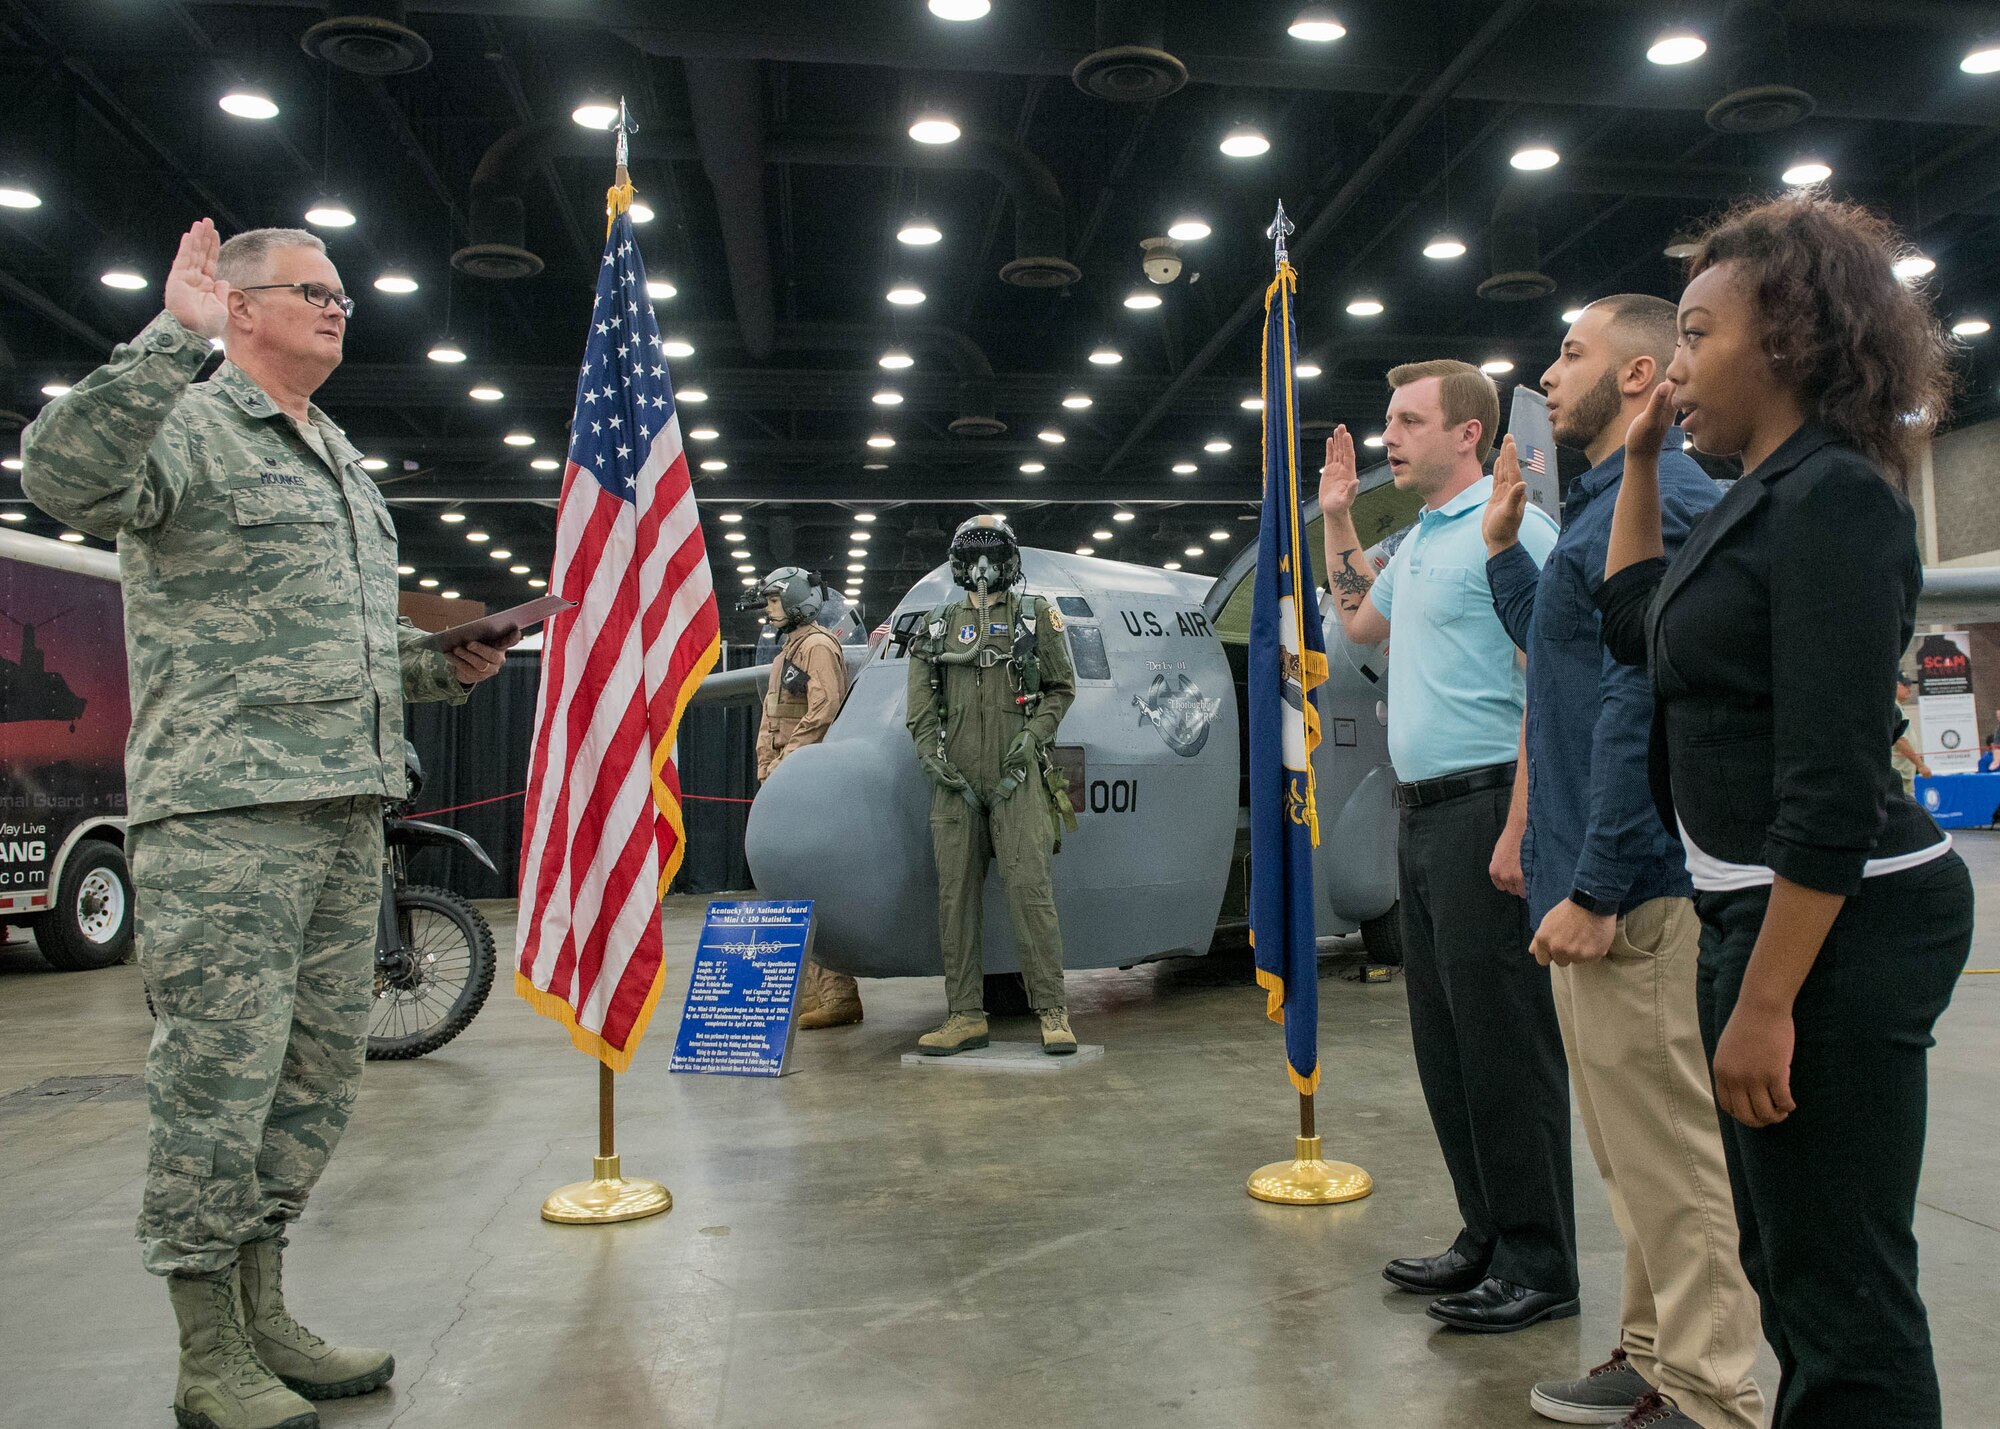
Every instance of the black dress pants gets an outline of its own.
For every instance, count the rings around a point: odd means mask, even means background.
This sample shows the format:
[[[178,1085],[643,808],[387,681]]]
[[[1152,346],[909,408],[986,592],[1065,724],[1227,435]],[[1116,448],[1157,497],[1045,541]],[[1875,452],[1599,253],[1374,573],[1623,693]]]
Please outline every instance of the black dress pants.
[[[1494,887],[1487,870],[1508,813],[1510,790],[1503,787],[1400,811],[1399,891],[1408,1003],[1420,1082],[1464,1221],[1456,1247],[1469,1258],[1490,1259],[1489,1275],[1533,1289],[1572,1295],[1578,1291],[1567,1070],[1548,972],[1527,952],[1530,935],[1526,902]]]
[[[1938,1429],[1942,1413],[1925,1308],[1920,1296],[1913,1220],[1927,1121],[1927,1049],[1970,953],[1974,893],[1965,865],[1954,853],[1902,873],[1864,881],[1861,892],[1846,902],[1795,1001],[1790,1090],[1797,1109],[1775,1126],[1753,1130],[1720,1113],[1745,1272],[1760,1298],[1763,1327],[1781,1368],[1772,1429]],[[1696,895],[1703,928],[1698,978],[1702,1030],[1710,1059],[1736,1002],[1769,900],[1769,888]]]

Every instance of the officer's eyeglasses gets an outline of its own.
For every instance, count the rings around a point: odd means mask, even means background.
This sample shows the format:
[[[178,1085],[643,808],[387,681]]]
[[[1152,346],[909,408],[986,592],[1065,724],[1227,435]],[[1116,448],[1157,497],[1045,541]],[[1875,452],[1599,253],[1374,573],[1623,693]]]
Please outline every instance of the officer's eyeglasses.
[[[315,281],[295,283],[250,285],[237,289],[246,292],[280,289],[296,289],[310,304],[323,309],[330,305],[337,307],[344,318],[351,318],[356,306],[355,299]]]

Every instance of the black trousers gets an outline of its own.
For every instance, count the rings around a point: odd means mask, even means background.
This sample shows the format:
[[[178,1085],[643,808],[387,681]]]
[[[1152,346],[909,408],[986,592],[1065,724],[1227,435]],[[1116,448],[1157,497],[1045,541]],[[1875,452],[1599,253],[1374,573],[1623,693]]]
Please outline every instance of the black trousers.
[[[1760,1300],[1764,1332],[1782,1367],[1772,1429],[1938,1429],[1942,1412],[1926,1314],[1918,1289],[1918,1256],[1913,1221],[1927,1121],[1926,1053],[1969,954],[1975,901],[1969,873],[1955,853],[1903,873],[1864,881],[1862,891],[1845,903],[1795,1002],[1790,1090],[1797,1109],[1776,1126],[1754,1130],[1720,1114],[1745,1271]],[[1770,897],[1766,888],[1696,896],[1703,927],[1698,982],[1702,1030],[1710,1058],[1736,1001]]]
[[[1490,1258],[1490,1275],[1531,1288],[1574,1295],[1578,1288],[1567,1071],[1549,975],[1528,953],[1530,932],[1525,901],[1496,889],[1488,874],[1491,857],[1506,820],[1511,791],[1504,787],[1400,811],[1399,890],[1408,1002],[1419,1078],[1464,1221],[1456,1248],[1475,1259]]]

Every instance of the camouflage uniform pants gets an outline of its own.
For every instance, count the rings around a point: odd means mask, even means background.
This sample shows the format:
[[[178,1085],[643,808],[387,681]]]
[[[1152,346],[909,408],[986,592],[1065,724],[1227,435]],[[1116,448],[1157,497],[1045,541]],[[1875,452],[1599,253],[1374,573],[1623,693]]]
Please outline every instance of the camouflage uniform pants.
[[[1065,1007],[1062,942],[1051,888],[1053,833],[1046,790],[1039,779],[1033,777],[1010,796],[976,814],[957,792],[934,787],[930,822],[939,884],[939,926],[949,1011],[977,1013],[983,1008],[983,895],[989,864],[998,859],[1030,1005],[1038,1010]]]
[[[151,1124],[148,1170],[139,1227],[146,1268],[157,1274],[213,1272],[233,1265],[240,1245],[275,1233],[298,1215],[347,1124],[363,1067],[383,864],[381,800],[371,795],[173,816],[136,826],[128,834],[139,962],[158,1017],[146,1064]]]

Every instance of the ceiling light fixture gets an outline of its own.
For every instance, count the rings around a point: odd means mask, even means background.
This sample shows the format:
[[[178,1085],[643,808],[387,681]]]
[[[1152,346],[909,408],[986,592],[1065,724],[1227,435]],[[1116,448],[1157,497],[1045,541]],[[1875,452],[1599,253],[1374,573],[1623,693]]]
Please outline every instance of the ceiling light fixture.
[[[359,464],[364,471],[377,471],[386,469],[389,463],[383,459],[375,457],[365,457],[360,460]]]
[[[899,241],[908,246],[929,246],[939,243],[943,236],[941,230],[933,223],[926,219],[911,219],[898,230],[896,236]]]
[[[146,278],[129,270],[113,269],[102,274],[100,280],[103,285],[122,291],[141,291],[148,286]]]
[[[389,272],[379,276],[372,282],[375,289],[386,294],[405,295],[418,291],[419,285],[417,280],[401,272]]]
[[[1969,338],[1984,335],[1990,331],[1991,325],[1987,320],[1976,318],[1960,319],[1952,325],[1951,331],[1954,336]]]
[[[1146,310],[1160,307],[1163,300],[1158,294],[1141,290],[1130,293],[1123,299],[1123,304],[1126,308],[1136,310]]]
[[[58,381],[53,381],[43,385],[40,390],[43,395],[52,398],[63,396],[72,390],[71,385]]]
[[[863,530],[849,532],[849,541],[859,543],[864,543],[872,540],[872,532]]]
[[[1799,159],[1784,170],[1781,177],[1785,184],[1796,187],[1809,186],[1821,183],[1830,178],[1833,171],[1829,165],[1816,158]]]
[[[0,513],[0,521],[11,523],[25,523],[28,518],[25,512],[10,509]]]
[[[484,402],[496,402],[503,399],[504,393],[501,389],[488,385],[482,385],[471,388],[468,395],[473,399]]]
[[[926,295],[921,289],[909,284],[904,284],[891,288],[885,295],[888,302],[900,306],[913,306],[925,302]]]
[[[1583,314],[1585,309],[1581,307],[1566,309],[1559,317],[1564,324],[1574,324]]]
[[[1091,533],[1093,541],[1104,542],[1113,539],[1113,531],[1106,529],[1098,529]]]
[[[990,0],[928,0],[928,7],[932,14],[943,20],[954,22],[967,22],[983,18],[990,10]]]
[[[1671,31],[1657,38],[1647,50],[1648,61],[1661,66],[1675,66],[1689,63],[1705,54],[1708,46],[1702,37],[1690,31]]]
[[[1515,365],[1512,360],[1501,357],[1494,357],[1480,364],[1480,371],[1490,376],[1503,375],[1514,370]]]
[[[743,533],[739,531],[732,531],[724,533],[724,540],[731,543],[741,543],[747,541],[747,536]]]
[[[342,203],[332,200],[322,200],[307,210],[304,215],[305,221],[316,226],[334,228],[345,228],[353,226],[357,220],[353,212]]]
[[[1207,442],[1203,449],[1210,454],[1222,454],[1231,450],[1231,443],[1223,439],[1217,439]]]
[[[64,531],[58,536],[61,541],[74,544],[83,542],[85,538],[82,534],[72,531]]]
[[[562,463],[554,458],[543,457],[534,459],[530,463],[531,468],[538,471],[554,471],[560,469]]]
[[[873,523],[878,519],[875,513],[862,511],[855,513],[854,518],[856,521],[864,524]]]
[[[537,589],[545,589],[548,583],[544,578],[530,578],[526,583],[530,588]]]
[[[1364,438],[1363,445],[1370,448],[1382,448],[1385,444],[1384,437],[1379,433],[1370,435]]]
[[[1061,445],[1066,441],[1066,437],[1061,431],[1051,428],[1046,428],[1037,433],[1038,439],[1050,445]]]
[[[1560,161],[1560,154],[1550,146],[1540,144],[1526,145],[1515,152],[1510,159],[1511,166],[1522,171],[1542,171],[1555,167]]]
[[[726,524],[740,524],[744,518],[740,512],[731,511],[720,513],[718,520]]]
[[[1935,271],[1937,265],[1934,260],[1920,253],[1911,253],[1897,260],[1892,266],[1892,273],[1900,280],[1907,283],[1928,275]]]
[[[572,118],[575,123],[586,128],[598,130],[608,129],[618,119],[619,107],[607,100],[593,98],[582,103],[573,109]]]
[[[1246,411],[1261,412],[1265,409],[1265,400],[1260,396],[1247,396],[1239,401],[1240,408]]]
[[[1445,261],[1460,258],[1467,252],[1467,246],[1457,237],[1447,234],[1439,234],[1431,239],[1422,250],[1424,256],[1432,260]]]
[[[895,439],[890,435],[877,433],[867,438],[866,445],[873,449],[884,450],[892,448],[896,445]]]
[[[865,564],[858,563],[849,563],[846,567],[847,572],[852,575],[859,575],[865,573]]]
[[[687,434],[690,439],[700,441],[711,441],[719,438],[719,431],[713,427],[703,426],[691,429]]]
[[[1198,241],[1209,237],[1212,231],[1210,225],[1199,217],[1187,216],[1178,219],[1168,227],[1167,236],[1177,241],[1184,242]]]
[[[1117,522],[1129,522],[1136,519],[1135,513],[1127,510],[1119,510],[1112,513],[1112,519]]]
[[[1322,369],[1317,363],[1305,362],[1297,365],[1294,369],[1294,376],[1305,381],[1316,378],[1322,375]]]
[[[849,547],[847,554],[850,558],[859,559],[865,558],[868,554],[868,550],[864,547]]]
[[[1205,553],[1203,547],[1199,545],[1189,545],[1184,550],[1183,555],[1193,558],[1197,558],[1201,556]]]
[[[1020,464],[1019,469],[1023,474],[1040,474],[1046,470],[1045,464],[1037,461],[1028,461]]]
[[[904,400],[903,394],[892,389],[883,389],[874,393],[871,400],[878,406],[896,406],[901,404]]]
[[[1331,43],[1344,37],[1347,31],[1330,10],[1322,6],[1310,6],[1301,10],[1288,27],[1288,34],[1293,38],[1312,43]]]
[[[502,441],[508,446],[523,447],[533,445],[536,439],[532,434],[524,431],[516,431],[505,434]]]
[[[935,113],[927,113],[918,117],[910,126],[908,131],[911,138],[917,142],[928,145],[942,145],[954,142],[961,137],[961,129],[950,117]]]
[[[448,340],[442,340],[432,346],[427,353],[428,359],[443,364],[457,364],[467,360],[467,353],[455,343]]]
[[[465,538],[469,543],[478,544],[484,544],[491,540],[490,534],[481,530],[474,530],[465,532]]]
[[[22,210],[30,210],[41,206],[42,201],[38,194],[24,186],[16,185],[0,185],[0,207]]]
[[[1094,555],[1094,548],[1089,545],[1082,545],[1075,548],[1075,555],[1088,557]]]
[[[1080,393],[1073,393],[1062,398],[1061,404],[1064,408],[1072,410],[1082,410],[1090,408],[1093,404],[1093,398],[1086,394]]]
[[[728,463],[721,459],[712,458],[703,460],[699,465],[702,471],[711,472],[719,472],[727,469]]]
[[[1260,156],[1268,152],[1271,146],[1265,135],[1253,127],[1246,125],[1239,125],[1228,132],[1220,141],[1219,148],[1224,155],[1234,158],[1246,158]]]
[[[710,394],[704,389],[691,386],[680,390],[674,395],[677,403],[701,404],[709,400]]]
[[[441,523],[451,525],[463,523],[467,518],[465,513],[456,511],[447,511],[440,514],[439,519]]]
[[[511,560],[513,553],[509,550],[502,548],[494,548],[487,551],[488,558],[498,561],[504,561]]]
[[[1181,562],[1170,560],[1163,563],[1162,569],[1169,571],[1178,571],[1182,569]]]
[[[446,600],[456,600],[461,598],[461,593],[454,589],[448,589],[440,592],[440,598]]]
[[[1088,356],[1088,360],[1093,364],[1101,366],[1110,366],[1120,364],[1123,359],[1122,353],[1115,348],[1105,347],[1100,347],[1093,350]]]
[[[890,370],[899,370],[906,369],[914,365],[914,357],[898,348],[884,353],[878,360],[879,367]]]
[[[509,573],[516,575],[525,575],[529,574],[531,568],[529,566],[520,564],[514,564],[509,566]]]
[[[666,357],[677,359],[687,358],[694,355],[695,347],[684,338],[670,337],[663,341],[662,351]]]
[[[250,88],[238,87],[222,95],[218,101],[219,107],[225,112],[235,117],[251,120],[262,121],[274,118],[280,113],[279,106],[263,91]]]
[[[1193,474],[1198,471],[1198,464],[1191,462],[1180,462],[1173,465],[1170,470],[1175,474],[1184,476]]]
[[[1385,306],[1380,300],[1370,296],[1362,296],[1349,301],[1345,310],[1351,315],[1359,317],[1372,317],[1382,315]]]
[[[439,585],[439,581],[435,578],[423,577],[418,582],[420,587],[426,589],[434,589]]]
[[[1960,69],[1967,74],[1982,75],[2000,72],[2000,46],[1987,42],[1982,42],[1964,56],[1960,63]]]
[[[655,212],[650,206],[643,202],[635,199],[630,203],[629,212],[631,221],[636,224],[644,224],[653,221],[655,217]]]
[[[1208,539],[1213,543],[1225,543],[1231,539],[1231,533],[1223,529],[1216,529],[1208,533]]]
[[[649,299],[653,301],[663,301],[673,299],[677,294],[677,288],[672,282],[664,279],[648,279],[646,286]]]

